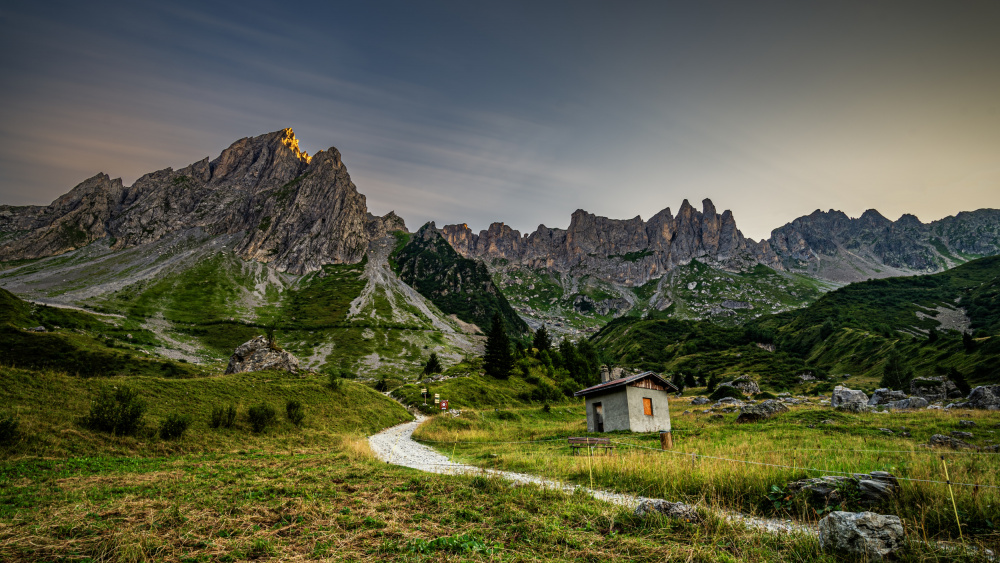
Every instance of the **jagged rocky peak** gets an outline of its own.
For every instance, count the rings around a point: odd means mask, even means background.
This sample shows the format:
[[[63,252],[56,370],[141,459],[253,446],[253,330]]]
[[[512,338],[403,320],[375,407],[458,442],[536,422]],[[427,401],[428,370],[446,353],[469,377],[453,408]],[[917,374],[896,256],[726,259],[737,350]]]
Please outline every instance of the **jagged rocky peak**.
[[[405,230],[405,224],[394,212],[378,218],[368,213],[365,197],[357,191],[336,147],[310,156],[300,150],[292,129],[285,129],[236,141],[213,160],[206,158],[179,170],[168,168],[146,174],[128,188],[100,173],[44,208],[10,208],[0,218],[0,259],[39,257],[66,252],[103,237],[111,236],[117,249],[154,242],[174,232],[197,228],[213,234],[244,234],[234,248],[243,258],[269,263],[281,270],[299,274],[318,269],[325,263],[357,262],[363,257],[369,241],[396,230]]]
[[[769,242],[788,268],[838,282],[851,282],[872,278],[935,272],[954,266],[974,257],[1000,254],[1000,211],[991,209],[964,212],[926,224],[911,214],[904,214],[896,221],[889,220],[876,210],[868,209],[858,218],[851,218],[841,211],[832,210],[825,212],[818,210],[772,231]]]
[[[780,263],[767,243],[757,243],[744,237],[737,228],[732,213],[727,210],[720,216],[711,200],[705,199],[701,213],[684,200],[675,218],[668,207],[644,222],[640,215],[630,219],[613,219],[593,214],[581,209],[573,212],[568,229],[554,229],[541,225],[532,233],[524,235],[502,223],[494,223],[477,235],[465,224],[444,226],[441,230],[443,236],[461,254],[468,257],[501,258],[516,264],[565,272],[582,265],[589,273],[607,281],[629,285],[640,285],[659,276],[680,264],[696,259],[731,269],[741,269],[757,263],[764,263],[780,268]]]

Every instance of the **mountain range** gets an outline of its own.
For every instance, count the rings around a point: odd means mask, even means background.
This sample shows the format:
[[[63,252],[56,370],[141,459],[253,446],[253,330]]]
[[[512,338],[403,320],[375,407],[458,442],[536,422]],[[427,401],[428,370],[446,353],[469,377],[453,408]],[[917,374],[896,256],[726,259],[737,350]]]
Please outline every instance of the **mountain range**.
[[[703,200],[700,212],[684,199],[675,216],[668,207],[647,218],[611,219],[577,209],[566,229],[545,227],[523,234],[498,221],[476,234],[464,223],[437,228],[432,222],[412,234],[394,211],[380,217],[370,214],[336,147],[311,156],[301,151],[291,128],[234,142],[214,159],[205,158],[179,170],[168,168],[144,175],[130,186],[99,172],[47,206],[0,206],[0,286],[27,298],[124,314],[141,310],[151,330],[166,322],[160,336],[172,338],[181,323],[196,322],[177,300],[197,270],[199,284],[213,283],[218,308],[211,315],[213,322],[272,323],[283,306],[307,306],[305,293],[317,298],[318,287],[334,283],[346,301],[340,316],[314,325],[324,331],[340,322],[354,323],[367,341],[384,340],[380,346],[362,346],[370,365],[380,365],[386,351],[407,349],[424,336],[393,345],[388,326],[441,332],[434,345],[457,359],[476,347],[472,333],[486,331],[492,314],[499,314],[514,333],[547,324],[558,336],[595,332],[605,323],[621,315],[669,317],[739,325],[766,314],[804,307],[835,287],[868,279],[939,272],[983,256],[1000,255],[1000,210],[980,209],[924,224],[910,214],[892,222],[873,209],[854,219],[839,211],[815,212],[775,229],[768,240],[757,241],[743,236],[731,211],[718,212],[712,200]],[[295,333],[302,349],[322,364],[337,338]],[[416,348],[407,353],[411,364],[422,356]],[[204,348],[205,342],[188,342],[192,350]]]

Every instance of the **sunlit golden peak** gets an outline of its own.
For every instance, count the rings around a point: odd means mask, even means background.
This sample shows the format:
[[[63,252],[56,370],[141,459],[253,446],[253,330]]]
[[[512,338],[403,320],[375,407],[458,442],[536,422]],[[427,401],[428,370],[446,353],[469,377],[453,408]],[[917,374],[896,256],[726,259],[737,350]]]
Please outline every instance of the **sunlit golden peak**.
[[[311,158],[307,153],[300,150],[298,145],[299,141],[295,136],[294,131],[290,128],[286,128],[284,131],[284,135],[282,139],[283,144],[293,151],[294,154],[301,160],[307,163],[311,162]]]

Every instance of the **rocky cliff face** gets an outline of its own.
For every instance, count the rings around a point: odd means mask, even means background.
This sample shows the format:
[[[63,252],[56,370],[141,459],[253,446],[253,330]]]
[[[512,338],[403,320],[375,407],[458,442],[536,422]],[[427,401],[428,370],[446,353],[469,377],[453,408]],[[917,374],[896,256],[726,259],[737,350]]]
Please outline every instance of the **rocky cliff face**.
[[[977,257],[1000,254],[1000,210],[982,209],[971,212],[965,212],[926,224],[909,213],[892,222],[874,210],[867,210],[861,217],[854,219],[839,211],[816,211],[774,230],[769,242],[787,268],[838,282],[852,282],[872,278],[938,272]]]
[[[733,270],[743,269],[762,263],[781,270],[781,261],[766,242],[758,243],[741,235],[730,210],[719,215],[711,201],[705,199],[702,212],[695,210],[685,199],[675,218],[668,207],[644,222],[640,217],[624,220],[609,219],[580,210],[573,213],[569,229],[555,229],[540,225],[535,232],[525,235],[501,223],[494,223],[477,235],[466,225],[449,225],[441,229],[442,236],[463,256],[487,259],[500,259],[531,268],[544,268],[566,273],[579,272],[596,276],[606,281],[627,286],[638,286],[694,259],[716,266]]]
[[[291,128],[237,141],[214,160],[205,159],[177,171],[169,168],[145,175],[129,187],[100,173],[46,207],[0,207],[0,260],[34,258],[67,252],[106,236],[113,240],[113,247],[120,249],[156,241],[171,233],[197,227],[213,234],[243,234],[235,248],[242,258],[268,263],[280,270],[298,274],[316,270],[324,263],[352,263],[361,260],[369,241],[396,230],[406,230],[402,220],[392,212],[382,218],[368,214],[365,197],[358,193],[335,147],[310,156],[300,151]]]

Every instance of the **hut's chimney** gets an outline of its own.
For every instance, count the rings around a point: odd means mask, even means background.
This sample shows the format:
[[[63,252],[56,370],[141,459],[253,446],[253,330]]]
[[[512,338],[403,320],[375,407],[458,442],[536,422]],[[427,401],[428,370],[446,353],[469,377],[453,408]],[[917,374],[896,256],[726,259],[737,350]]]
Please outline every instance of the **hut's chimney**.
[[[607,365],[602,365],[600,372],[601,383],[609,382],[611,378],[609,369]]]

